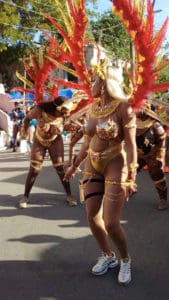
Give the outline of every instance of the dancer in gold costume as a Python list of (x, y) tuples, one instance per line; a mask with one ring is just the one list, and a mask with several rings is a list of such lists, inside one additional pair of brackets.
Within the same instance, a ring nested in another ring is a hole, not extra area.
[(138, 173), (143, 167), (147, 166), (149, 174), (154, 184), (159, 197), (159, 201), (158, 208), (159, 210), (163, 210), (167, 209), (167, 184), (165, 174), (163, 170), (165, 165), (166, 147), (166, 133), (163, 125), (162, 125), (158, 116), (151, 108), (151, 106), (146, 103), (140, 110), (137, 116), (137, 134), (136, 138), (138, 153), (138, 165), (139, 163)]
[(25, 190), (24, 195), (21, 199), (18, 204), (19, 208), (27, 208), (28, 198), (33, 185), (41, 169), (42, 164), (46, 153), (48, 151), (53, 165), (61, 181), (66, 193), (67, 197), (67, 201), (70, 206), (74, 206), (78, 204), (77, 203), (71, 194), (70, 183), (63, 181), (64, 174), (64, 150), (63, 139), (61, 134), (63, 130), (66, 110), (64, 106), (64, 97), (57, 97), (54, 101), (41, 103), (37, 105), (31, 110), (27, 114), (21, 129), (21, 136), (25, 138), (30, 120), (36, 118), (37, 122), (36, 130), (34, 139), (33, 144), (31, 150), (30, 162), (30, 166), (25, 185)]
[(118, 262), (114, 252), (112, 252), (108, 239), (110, 237), (119, 251), (121, 259), (126, 270), (125, 277), (123, 279), (120, 271), (118, 281), (126, 284), (131, 280), (130, 265), (131, 262), (128, 250), (126, 235), (120, 221), (121, 212), (125, 201), (129, 199), (136, 190), (136, 186), (135, 182), (137, 167), (137, 152), (135, 139), (136, 127), (136, 116), (127, 100), (127, 97), (121, 87), (122, 83), (122, 76), (117, 69), (105, 62), (101, 74), (94, 71), (92, 78), (92, 91), (93, 97), (97, 98), (97, 101), (93, 103), (89, 112), (89, 119), (84, 128), (84, 143), (78, 155), (74, 157), (73, 165), (70, 167), (65, 175), (65, 180), (69, 180), (75, 173), (80, 164), (85, 159), (83, 175), (83, 179), (81, 187), (84, 192), (84, 198), (86, 206), (87, 217), (90, 228), (104, 255), (92, 269), (93, 274), (100, 275), (106, 272), (110, 268), (117, 266)]

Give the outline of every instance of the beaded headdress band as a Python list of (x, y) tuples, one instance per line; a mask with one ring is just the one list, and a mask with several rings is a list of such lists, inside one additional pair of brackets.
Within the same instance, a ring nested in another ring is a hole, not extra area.
[(91, 70), (91, 72), (95, 74), (102, 79), (105, 80), (105, 66), (107, 63), (108, 62), (104, 59), (103, 59), (98, 63), (91, 63), (92, 72)]

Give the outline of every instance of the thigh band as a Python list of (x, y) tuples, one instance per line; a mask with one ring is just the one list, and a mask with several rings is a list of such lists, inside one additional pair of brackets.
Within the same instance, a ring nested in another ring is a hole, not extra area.
[(42, 166), (43, 161), (31, 160), (30, 161), (30, 166), (35, 169), (35, 170), (40, 171)]
[(53, 163), (53, 166), (56, 167), (63, 166), (65, 164), (63, 162), (59, 162), (57, 163)]
[(82, 181), (79, 181), (80, 197), (81, 202), (83, 202), (89, 198), (90, 198), (97, 195), (102, 195), (105, 193), (103, 192), (95, 192), (85, 195), (85, 185), (89, 183), (89, 182), (93, 182), (97, 183), (101, 182), (102, 184), (104, 181), (104, 179), (98, 178), (89, 178)]

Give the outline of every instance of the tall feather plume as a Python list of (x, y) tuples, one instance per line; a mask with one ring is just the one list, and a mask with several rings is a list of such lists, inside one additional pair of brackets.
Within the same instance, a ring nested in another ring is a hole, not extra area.
[[(66, 12), (64, 6), (57, 0), (55, 0), (57, 7), (64, 22), (64, 26), (62, 29), (62, 26), (48, 15), (45, 14), (46, 18), (51, 22), (63, 39), (62, 43), (58, 42), (54, 36), (50, 36), (47, 32), (44, 31), (45, 36), (48, 38), (49, 42), (48, 50), (45, 57), (41, 51), (39, 53), (39, 62), (34, 57), (30, 56), (30, 61), (24, 61), (24, 66), (28, 76), (33, 83), (34, 90), (29, 92), (35, 94), (35, 102), (38, 103), (46, 101), (52, 101), (52, 99), (58, 95), (58, 86), (61, 85), (79, 90), (83, 90), (88, 95), (88, 99), (81, 103), (76, 109), (76, 111), (87, 105), (93, 101), (90, 89), (90, 80), (88, 71), (86, 65), (84, 54), (84, 45), (89, 42), (84, 39), (87, 22), (88, 22), (85, 10), (85, 0), (66, 0)], [(63, 69), (79, 79), (78, 83), (51, 77), (51, 71), (54, 69)], [(49, 96), (48, 99), (43, 99), (46, 92)], [(67, 67), (67, 63), (73, 67)], [(28, 79), (24, 82), (28, 84)], [(27, 91), (27, 89), (22, 89), (22, 91)], [(23, 81), (23, 76), (19, 76), (20, 77)]]
[[(49, 41), (54, 44), (57, 50), (55, 54), (51, 56), (53, 57), (48, 56), (49, 60), (58, 67), (65, 70), (65, 63), (72, 65), (73, 71), (73, 75), (79, 79), (79, 83), (70, 82), (64, 82), (64, 86), (70, 87), (74, 86), (76, 89), (80, 89), (84, 91), (89, 97), (87, 104), (92, 101), (92, 98), (90, 88), (90, 80), (89, 75), (86, 64), (84, 54), (84, 47), (87, 42), (84, 38), (86, 27), (88, 22), (87, 17), (85, 10), (85, 0), (66, 0), (67, 10), (68, 11), (64, 12), (64, 8), (62, 4), (57, 0), (55, 0), (58, 8), (62, 16), (64, 23), (64, 28), (57, 22), (47, 14), (45, 15), (57, 30), (63, 39), (63, 43), (59, 44), (54, 38), (53, 36), (48, 36)], [(55, 78), (56, 83), (62, 82), (64, 81)], [(67, 71), (72, 74), (72, 70), (67, 67)]]
[[(29, 62), (26, 60), (23, 61), (24, 66), (27, 76), (31, 79), (29, 80), (23, 76), (18, 72), (16, 72), (16, 76), (30, 88), (32, 88), (32, 91), (27, 88), (16, 87), (12, 90), (16, 90), (32, 94), (34, 95), (35, 103), (38, 104), (42, 102), (51, 101), (56, 97), (58, 96), (58, 86), (57, 84), (50, 81), (51, 71), (57, 67), (44, 55), (42, 49), (39, 49), (39, 53), (38, 58), (35, 59), (31, 54), (29, 58)], [(51, 44), (48, 48), (48, 50), (47, 57), (48, 55), (52, 57), (53, 51), (53, 44)]]
[[(134, 78), (133, 93), (129, 101), (130, 101), (135, 109), (138, 109), (144, 102), (151, 92), (161, 92), (167, 90), (169, 87), (169, 82), (161, 83), (157, 83), (157, 79), (160, 77), (161, 70), (169, 64), (159, 53), (159, 52), (167, 30), (169, 17), (165, 20), (160, 30), (155, 34), (154, 21), (154, 14), (152, 2), (149, 0), (112, 0), (113, 6), (112, 11), (119, 17), (127, 31), (132, 41), (135, 48), (136, 55), (135, 70)], [(158, 55), (160, 55), (158, 60)]]

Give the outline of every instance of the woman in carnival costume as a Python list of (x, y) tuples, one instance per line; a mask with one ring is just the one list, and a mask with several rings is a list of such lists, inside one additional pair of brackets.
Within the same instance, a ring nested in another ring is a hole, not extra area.
[[(57, 41), (50, 37), (50, 42), (54, 44), (59, 51), (59, 55), (57, 54), (50, 58), (51, 62), (60, 67), (65, 68), (60, 62), (68, 62), (72, 64), (75, 70), (74, 74), (79, 77), (81, 87), (89, 96), (89, 100), (80, 102), (72, 115), (72, 119), (76, 119), (79, 114), (84, 115), (84, 107), (86, 106), (89, 117), (84, 127), (84, 143), (78, 155), (74, 158), (73, 163), (65, 174), (64, 180), (67, 181), (74, 176), (78, 169), (80, 164), (84, 161), (84, 168), (82, 186), (86, 208), (88, 222), (92, 233), (103, 253), (96, 264), (92, 269), (92, 273), (96, 275), (101, 275), (107, 272), (109, 268), (117, 266), (118, 260), (109, 243), (109, 236), (119, 251), (120, 261), (120, 268), (118, 276), (118, 283), (126, 285), (131, 281), (131, 260), (128, 249), (126, 235), (120, 223), (120, 217), (124, 203), (136, 192), (137, 157), (136, 140), (136, 116), (134, 110), (139, 109), (143, 104), (150, 91), (163, 90), (168, 89), (169, 83), (163, 84), (154, 83), (159, 71), (167, 62), (159, 60), (155, 71), (154, 66), (155, 56), (160, 47), (164, 35), (166, 31), (167, 21), (155, 38), (152, 34), (154, 29), (153, 16), (153, 7), (150, 1), (147, 2), (147, 11), (144, 15), (144, 1), (139, 1), (121, 0), (113, 1), (114, 4), (113, 11), (121, 19), (129, 34), (133, 42), (136, 49), (137, 63), (135, 69), (135, 79), (129, 74), (132, 87), (132, 92), (130, 96), (126, 95), (123, 90), (123, 82), (122, 73), (111, 65), (110, 62), (102, 61), (94, 66), (92, 70), (92, 76), (86, 69), (84, 57), (84, 48), (85, 42), (83, 37), (87, 22), (85, 10), (85, 1), (81, 0), (77, 1), (66, 1), (69, 9), (69, 13), (65, 15), (59, 1), (56, 0), (67, 29), (67, 35), (57, 22), (48, 16), (48, 18), (57, 29), (64, 39), (65, 47), (61, 48)], [(62, 83), (59, 79), (55, 81)]]
[(151, 105), (149, 103), (145, 103), (137, 114), (137, 126), (136, 137), (138, 156), (138, 162), (139, 166), (138, 168), (138, 172), (146, 166), (148, 167), (148, 171), (151, 178), (155, 186), (159, 199), (158, 210), (163, 210), (167, 209), (167, 183), (164, 171), (165, 166), (166, 148), (166, 134), (165, 127), (157, 114), (151, 109)]
[[(30, 87), (34, 89), (35, 103), (34, 107), (28, 112), (21, 127), (21, 138), (26, 138), (28, 133), (29, 124), (32, 119), (36, 119), (36, 129), (30, 155), (30, 165), (25, 184), (25, 189), (23, 197), (19, 200), (18, 207), (23, 209), (26, 208), (29, 201), (29, 195), (36, 179), (40, 171), (47, 151), (48, 151), (50, 157), (53, 165), (61, 181), (67, 197), (67, 203), (71, 206), (75, 206), (78, 204), (71, 194), (70, 183), (63, 181), (65, 172), (64, 169), (64, 148), (62, 135), (65, 120), (69, 113), (70, 103), (68, 109), (67, 103), (67, 99), (58, 95), (58, 88), (56, 84), (49, 83), (51, 71), (54, 67), (48, 59), (44, 59), (44, 53), (39, 53), (39, 61), (30, 56), (31, 63), (30, 67), (25, 61), (24, 65), (28, 75), (33, 82), (33, 84), (27, 79), (25, 83)], [(17, 72), (17, 76), (23, 81), (25, 80), (22, 75)], [(14, 88), (18, 90), (20, 88)]]
[[(125, 201), (136, 191), (136, 186), (135, 182), (137, 165), (137, 155), (135, 139), (136, 123), (136, 118), (132, 108), (128, 102), (127, 97), (124, 93), (121, 87), (122, 83), (117, 70), (105, 62), (97, 73), (95, 69), (92, 76), (92, 96), (98, 99), (92, 106), (89, 112), (89, 119), (84, 129), (84, 142), (79, 154), (75, 158), (72, 165), (65, 175), (65, 180), (69, 180), (74, 173), (85, 158), (82, 187), (84, 190), (84, 198), (86, 206), (87, 217), (90, 228), (100, 247), (104, 254), (92, 269), (92, 273), (96, 275), (104, 274), (108, 269), (118, 265), (118, 261), (115, 254), (111, 249), (108, 240), (108, 234), (119, 250), (122, 261), (127, 267), (126, 272), (127, 277), (123, 278), (123, 274), (119, 272), (119, 282), (124, 283), (130, 282), (130, 260), (125, 233), (120, 223), (121, 211)], [(126, 154), (123, 148), (124, 141), (125, 142)]]
[(65, 99), (62, 97), (57, 97), (52, 102), (41, 103), (33, 108), (27, 115), (22, 126), (21, 131), (21, 137), (24, 138), (27, 134), (28, 129), (30, 120), (35, 119), (36, 117), (37, 122), (36, 129), (33, 142), (31, 149), (30, 160), (30, 166), (28, 174), (26, 179), (24, 195), (20, 200), (18, 204), (19, 208), (26, 208), (27, 206), (29, 195), (33, 185), (40, 171), (47, 151), (48, 151), (50, 158), (55, 169), (61, 181), (67, 196), (67, 203), (71, 206), (76, 206), (77, 203), (71, 194), (70, 183), (63, 181), (64, 175), (64, 148), (62, 134), (61, 136), (64, 126), (64, 122), (66, 115), (65, 113), (66, 103), (64, 107)]

